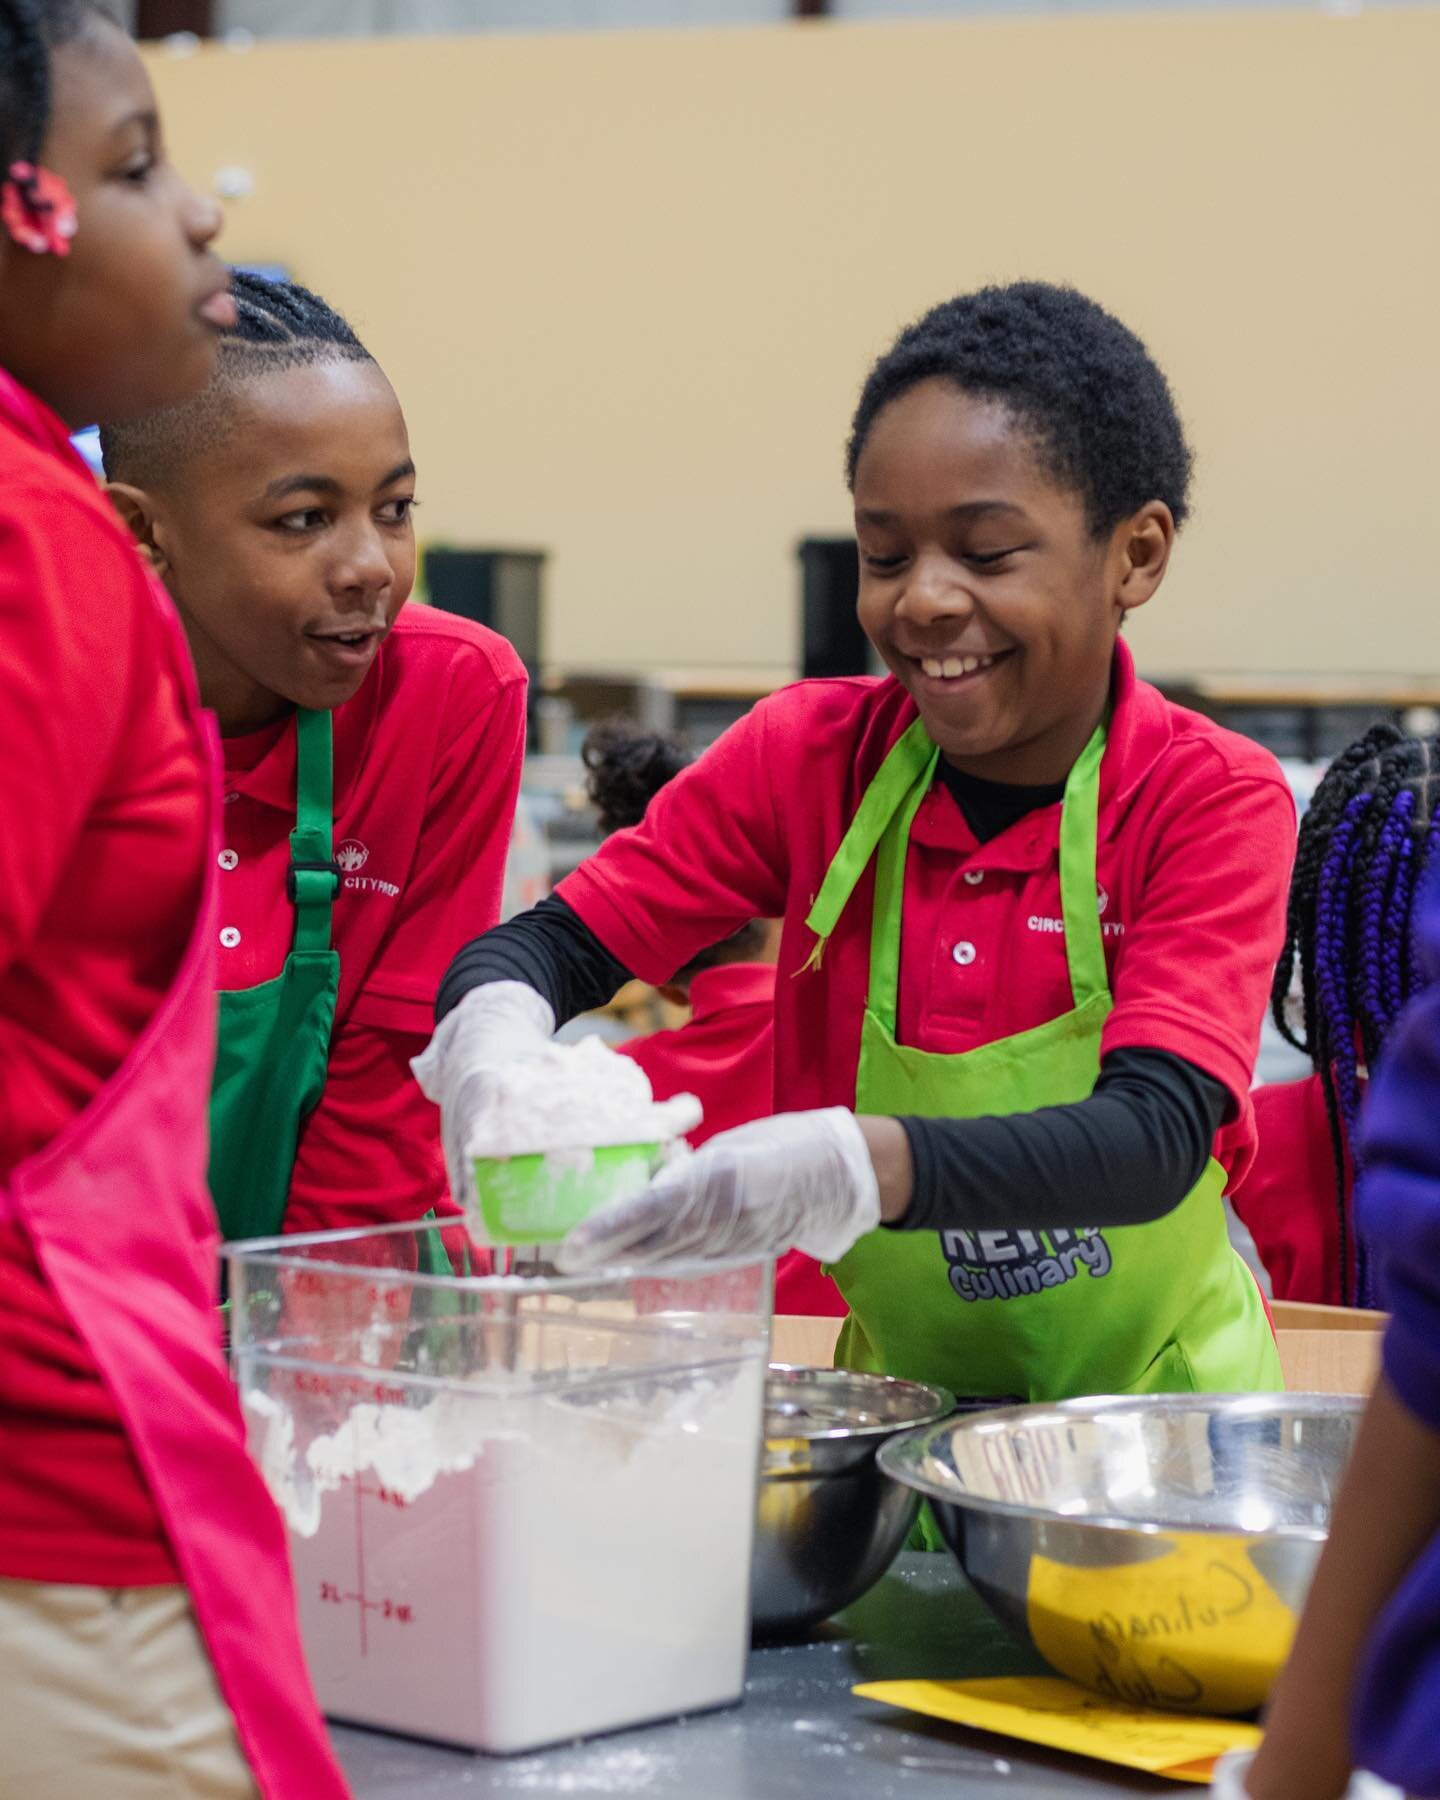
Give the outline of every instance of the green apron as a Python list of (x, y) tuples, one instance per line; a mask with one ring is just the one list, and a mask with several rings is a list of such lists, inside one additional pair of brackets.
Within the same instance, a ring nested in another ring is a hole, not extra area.
[[(871, 1232), (831, 1270), (851, 1310), (837, 1347), (837, 1364), (941, 1383), (962, 1395), (1012, 1395), (1037, 1402), (1100, 1393), (1271, 1390), (1284, 1386), (1278, 1354), (1256, 1283), (1228, 1241), (1222, 1201), (1226, 1173), (1212, 1158), (1193, 1191), (1165, 1217), (1137, 1227), (1035, 1231), (1016, 1224), (1001, 1231)], [(1043, 1024), (959, 1055), (935, 1054), (900, 1045), (895, 1038), (905, 862), (912, 820), (934, 777), (939, 752), (918, 720), (897, 743), (868, 789), (807, 920), (823, 947), (871, 856), (877, 856), (869, 989), (856, 1082), (857, 1113), (958, 1118), (1017, 1113), (1085, 1099), (1098, 1077), (1102, 1029), (1111, 1005), (1096, 896), (1097, 796), (1106, 729), (1099, 727), (1067, 779), (1060, 828), (1060, 884), (1073, 1009)]]
[(289, 1194), (300, 1129), (323, 1095), (339, 980), (339, 955), (331, 946), (331, 909), (341, 876), (332, 856), (332, 724), (329, 712), (297, 710), (297, 798), (287, 889), (295, 914), (292, 948), (279, 975), (252, 988), (220, 992), (219, 1037), (210, 1111), (211, 1148), (209, 1177), (223, 1236), (227, 1240), (279, 1234)]

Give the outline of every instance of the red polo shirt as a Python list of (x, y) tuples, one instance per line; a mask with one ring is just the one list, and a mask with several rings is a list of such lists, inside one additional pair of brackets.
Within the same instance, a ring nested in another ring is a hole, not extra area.
[[(1293, 1082), (1266, 1085), (1254, 1091), (1253, 1100), (1258, 1141), (1253, 1161), (1233, 1194), (1235, 1210), (1252, 1235), (1277, 1300), (1337, 1305), (1347, 1303), (1341, 1280), (1339, 1248), (1339, 1209), (1334, 1156), (1322, 1082), (1318, 1073)], [(1353, 1168), (1346, 1144), (1345, 1194), (1351, 1196)], [(1354, 1225), (1349, 1236), (1353, 1277)]]
[[(736, 963), (717, 966), (698, 973), (690, 980), (691, 1019), (681, 1027), (633, 1039), (617, 1047), (644, 1070), (659, 1101), (687, 1092), (698, 1096), (704, 1109), (703, 1123), (687, 1136), (696, 1147), (717, 1133), (769, 1115), (774, 1109), (773, 1045), (776, 972), (773, 965)], [(843, 1315), (847, 1310), (838, 1290), (813, 1259), (793, 1250), (777, 1261), (774, 1310), (781, 1314)]]
[(703, 1121), (687, 1137), (697, 1147), (716, 1134), (773, 1112), (773, 1034), (776, 970), (771, 964), (732, 963), (700, 971), (690, 982), (691, 1019), (681, 1027), (632, 1039), (616, 1047), (645, 1071), (658, 1101), (686, 1092), (698, 1096), (704, 1109)]
[[(469, 937), (495, 923), (524, 752), (525, 671), (508, 642), (475, 622), (417, 604), (402, 611), (357, 696), (334, 712), (334, 847), (343, 875), (332, 913), (332, 933), (340, 964), (339, 992), (324, 1097), (302, 1129), (284, 1229), (295, 1232), (419, 1217), (448, 1196), (435, 1109), (424, 1099), (407, 1066), (430, 1037), (435, 992), (452, 956)], [(278, 974), (292, 943), (294, 914), (284, 892), (295, 809), (296, 734), (289, 718), (259, 733), (227, 740), (218, 957), (221, 989), (252, 987)]]
[[(0, 804), (0, 1183), (81, 1113), (123, 1062), (172, 984), (191, 931), (202, 879), (209, 763), (182, 702), (193, 677), (165, 595), (155, 587), (93, 479), (71, 456), (64, 425), (0, 373), (0, 737), (8, 764)], [(21, 1224), (0, 1219), (0, 1577), (134, 1586), (179, 1580), (169, 1545), (103, 1378), (45, 1277)]]
[[(890, 677), (805, 682), (770, 695), (655, 797), (641, 826), (612, 837), (557, 890), (609, 949), (641, 978), (661, 983), (695, 953), (758, 915), (784, 918), (776, 1007), (775, 1090), (777, 1110), (852, 1104), (868, 972), (873, 869), (862, 879), (818, 966), (806, 969), (814, 941), (803, 922), (869, 781), (916, 713), (912, 700)], [(1254, 1134), (1249, 1092), (1261, 1020), (1281, 939), (1294, 836), (1294, 806), (1277, 763), (1258, 746), (1172, 704), (1136, 677), (1127, 646), (1116, 647), (1112, 720), (1099, 783), (1098, 892), (1114, 1007), (1104, 1031), (1103, 1050), (1158, 1047), (1187, 1058), (1230, 1090), (1234, 1113), (1217, 1138), (1216, 1155), (1235, 1179), (1251, 1155)], [(958, 1053), (1046, 1021), (1071, 1008), (1058, 880), (1059, 803), (1029, 815), (980, 846), (948, 791), (937, 782), (916, 813), (905, 876), (898, 1029), (901, 1042), (933, 1052)]]

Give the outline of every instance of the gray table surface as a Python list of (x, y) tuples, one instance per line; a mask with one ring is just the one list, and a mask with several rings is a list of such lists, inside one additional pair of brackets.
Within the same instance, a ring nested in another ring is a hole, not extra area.
[(751, 1656), (744, 1702), (737, 1708), (512, 1759), (493, 1759), (338, 1726), (333, 1738), (358, 1800), (427, 1800), (482, 1793), (516, 1796), (643, 1796), (645, 1800), (787, 1800), (822, 1793), (829, 1800), (954, 1800), (957, 1795), (1033, 1800), (1038, 1796), (1180, 1795), (1178, 1785), (926, 1720), (852, 1695), (855, 1683), (916, 1677), (957, 1678), (1046, 1672), (1033, 1654), (1017, 1645), (982, 1607), (948, 1555), (904, 1554), (873, 1593), (801, 1644), (756, 1649)]

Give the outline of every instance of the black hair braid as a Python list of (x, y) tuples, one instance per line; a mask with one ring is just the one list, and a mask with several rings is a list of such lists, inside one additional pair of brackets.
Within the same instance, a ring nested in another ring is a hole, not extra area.
[(245, 382), (295, 368), (335, 362), (373, 362), (373, 357), (345, 318), (312, 291), (292, 281), (272, 281), (248, 271), (231, 270), (231, 290), (236, 304), (237, 324), (222, 336), (215, 372), (206, 390), (184, 403), (127, 421), (100, 423), (100, 445), (107, 477), (145, 487), (160, 486), (222, 439), (228, 427), (228, 411), (236, 389)]
[(238, 316), (237, 326), (226, 334), (226, 342), (275, 347), (327, 346), (369, 357), (350, 324), (314, 292), (292, 281), (275, 282), (239, 269), (232, 271), (231, 285)]
[(0, 0), (0, 180), (4, 180), (15, 161), (39, 162), (49, 122), (52, 90), (50, 61), (53, 50), (78, 35), (88, 15), (109, 16), (88, 0)]
[(656, 793), (692, 761), (691, 756), (679, 740), (666, 734), (649, 731), (632, 722), (620, 718), (596, 725), (586, 736), (580, 753), (588, 774), (587, 793), (598, 813), (601, 832), (607, 834), (639, 824)]
[(944, 302), (903, 331), (866, 378), (853, 420), (846, 455), (846, 475), (852, 489), (861, 455), (877, 418), (885, 407), (924, 380), (940, 378), (966, 394), (1001, 402), (1028, 431), (1052, 477), (1081, 496), (1093, 535), (1102, 536), (1149, 501), (1164, 501), (1179, 527), (1188, 515), (1192, 457), (1168, 382), (1140, 339), (1105, 309), (1073, 289), (1036, 281), (985, 288)]
[[(1346, 1175), (1347, 1148), (1353, 1159), (1364, 1072), (1374, 1070), (1395, 1020), (1418, 984), (1411, 944), (1414, 900), (1440, 838), (1440, 747), (1435, 740), (1409, 738), (1393, 724), (1380, 724), (1347, 749), (1326, 771), (1303, 821), (1288, 907), (1286, 940), (1272, 990), (1272, 1014), (1287, 1039), (1308, 1055), (1321, 1079), (1334, 1159), (1342, 1292), (1366, 1305), (1371, 1299), (1365, 1243), (1351, 1230)], [(1303, 1031), (1296, 1034), (1286, 1016), (1286, 1002), (1297, 964), (1302, 977)]]

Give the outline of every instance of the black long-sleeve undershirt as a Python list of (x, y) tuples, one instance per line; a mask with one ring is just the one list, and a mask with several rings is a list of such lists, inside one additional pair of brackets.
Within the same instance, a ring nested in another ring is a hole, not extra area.
[(455, 956), (442, 982), (437, 999), (437, 1023), (474, 987), (505, 980), (520, 981), (535, 989), (550, 1004), (558, 1026), (584, 1012), (604, 1006), (634, 976), (612, 955), (566, 903), (552, 894), (526, 912), (470, 941)]
[[(1229, 1103), (1226, 1088), (1189, 1062), (1166, 1051), (1131, 1047), (1104, 1057), (1095, 1089), (1086, 1100), (1027, 1113), (966, 1119), (902, 1117), (915, 1168), (911, 1207), (893, 1228), (911, 1230), (1105, 1227), (1149, 1222), (1173, 1210), (1197, 1182)], [(456, 956), (441, 985), (436, 1016), (440, 1019), (473, 987), (500, 980), (520, 980), (543, 994), (559, 1023), (607, 1002), (632, 976), (562, 899), (551, 896), (530, 911), (468, 943)], [(1060, 800), (1063, 787), (1021, 787), (978, 780), (941, 764), (941, 776), (981, 843), (1031, 811)]]

